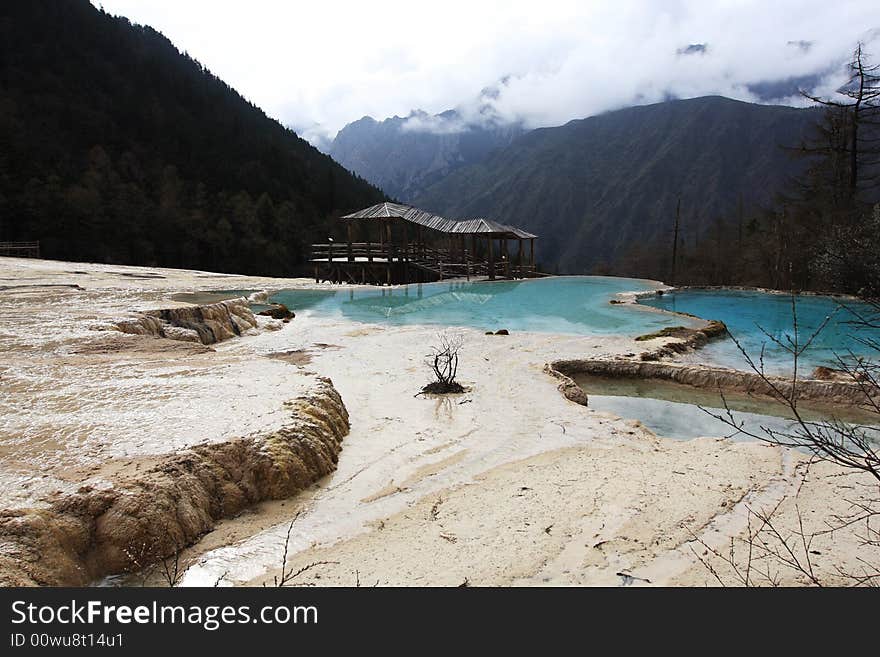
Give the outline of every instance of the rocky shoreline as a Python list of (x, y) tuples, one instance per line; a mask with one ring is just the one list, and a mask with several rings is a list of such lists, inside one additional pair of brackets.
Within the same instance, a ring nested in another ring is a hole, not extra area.
[[(699, 328), (679, 326), (664, 329), (656, 333), (636, 337), (635, 342), (648, 342), (664, 338), (673, 338), (639, 354), (637, 358), (595, 359), (571, 359), (555, 361), (545, 364), (544, 371), (560, 381), (558, 389), (565, 398), (584, 406), (588, 405), (587, 393), (571, 378), (578, 374), (672, 381), (700, 388), (760, 395), (770, 399), (778, 399), (780, 395), (789, 396), (795, 386), (799, 398), (809, 401), (856, 406), (872, 405), (865, 387), (845, 373), (825, 367), (817, 367), (811, 378), (802, 378), (793, 383), (790, 378), (775, 376), (764, 377), (755, 372), (705, 365), (689, 365), (660, 361), (691, 350), (699, 349), (711, 341), (725, 337), (728, 333), (726, 325), (718, 320), (707, 320), (685, 313), (646, 306), (639, 306), (648, 311), (668, 313), (701, 321), (704, 325)], [(778, 294), (786, 294), (782, 291), (738, 286), (677, 286), (639, 292), (620, 293), (610, 303), (638, 305), (640, 299), (682, 290), (744, 290)], [(798, 292), (807, 295), (820, 295), (813, 292)]]
[(137, 570), (175, 554), (210, 530), (219, 519), (232, 517), (247, 507), (264, 500), (288, 498), (335, 470), (344, 437), (349, 431), (349, 417), (341, 398), (329, 379), (322, 379), (312, 392), (286, 403), (289, 421), (278, 430), (262, 435), (197, 445), (182, 452), (155, 459), (145, 469), (119, 473), (111, 488), (81, 487), (75, 494), (55, 496), (45, 508), (0, 510), (0, 586), (84, 586), (104, 576)]
[[(0, 346), (5, 355), (0, 372), (4, 395), (0, 432), (4, 497), (0, 513), (0, 586), (84, 586), (106, 576), (136, 571), (176, 554), (213, 529), (216, 523), (263, 501), (289, 498), (336, 469), (343, 439), (349, 432), (349, 414), (331, 380), (258, 357), (241, 338), (283, 328), (283, 320), (254, 316), (245, 297), (195, 305), (166, 300), (169, 293), (182, 288), (251, 287), (262, 279), (245, 278), (247, 285), (229, 285), (236, 277), (163, 270), (160, 275), (135, 269), (80, 264), (75, 273), (64, 263), (10, 261), (15, 267), (40, 267), (38, 276), (18, 274), (27, 284), (3, 286), (0, 320), (10, 320)], [(230, 390), (246, 388), (238, 400), (229, 398)], [(66, 285), (73, 272), (81, 283)], [(123, 304), (142, 309), (119, 312)]]
[(769, 376), (766, 380), (757, 373), (702, 365), (689, 365), (666, 362), (655, 362), (626, 359), (605, 360), (599, 359), (569, 359), (554, 361), (547, 364), (544, 371), (561, 380), (560, 391), (565, 397), (583, 405), (587, 405), (586, 394), (577, 386), (572, 377), (579, 374), (676, 382), (707, 390), (739, 392), (751, 395), (760, 395), (769, 399), (777, 399), (780, 393), (787, 396), (791, 394), (792, 386), (796, 384), (798, 399), (809, 401), (856, 406), (864, 406), (869, 403), (864, 387), (853, 381), (802, 379), (793, 384), (790, 378)]

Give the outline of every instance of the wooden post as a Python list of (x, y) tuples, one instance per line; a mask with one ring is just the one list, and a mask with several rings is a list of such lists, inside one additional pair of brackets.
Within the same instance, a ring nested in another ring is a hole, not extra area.
[(386, 257), (387, 261), (390, 265), (392, 259), (391, 228), (391, 220), (389, 219), (384, 225), (383, 227), (386, 232)]
[(404, 261), (409, 261), (409, 246), (408, 235), (407, 222), (404, 220), (402, 223), (403, 254)]
[(386, 283), (390, 286), (392, 283), (392, 265), (394, 254), (392, 239), (392, 220), (389, 219), (385, 221), (383, 228), (385, 232), (386, 256)]
[(351, 221), (347, 221), (347, 243), (348, 261), (353, 263), (354, 257), (353, 259), (352, 241), (353, 243), (352, 234), (352, 225)]
[(403, 256), (403, 269), (404, 283), (409, 283), (409, 251), (408, 230), (407, 221), (402, 219)]
[(472, 233), (471, 238), (471, 259), (474, 265), (476, 264), (476, 235)]
[(535, 259), (534, 242), (534, 238), (530, 238), (530, 266), (534, 273), (535, 269)]
[(518, 274), (520, 278), (524, 278), (522, 267), (524, 266), (522, 261), (523, 257), (523, 240), (519, 238), (518, 243), (518, 251), (517, 266)]
[(495, 272), (494, 249), (494, 240), (490, 233), (487, 239), (488, 252), (489, 274), (489, 280), (495, 280)]

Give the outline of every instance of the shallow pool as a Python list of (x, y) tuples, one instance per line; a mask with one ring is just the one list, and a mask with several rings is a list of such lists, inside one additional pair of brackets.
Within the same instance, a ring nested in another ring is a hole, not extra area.
[[(718, 391), (701, 389), (673, 382), (627, 378), (613, 378), (589, 375), (577, 375), (574, 381), (588, 393), (590, 408), (630, 419), (637, 419), (659, 436), (677, 439), (690, 439), (698, 437), (727, 437), (734, 440), (754, 440), (754, 435), (765, 436), (765, 429), (788, 434), (798, 427), (786, 407), (775, 401), (737, 392), (726, 392), (723, 399)], [(875, 428), (880, 417), (870, 411), (849, 407), (839, 407), (816, 403), (799, 405), (799, 413), (805, 421), (835, 420), (864, 427), (863, 434), (876, 443), (880, 437), (880, 430)], [(732, 422), (748, 433), (736, 429), (728, 423)]]
[[(790, 295), (737, 290), (683, 290), (641, 300), (645, 305), (722, 321), (757, 363), (763, 347), (766, 371), (773, 373), (786, 373), (791, 370), (792, 356), (769, 338), (767, 334), (787, 344), (789, 337), (793, 339), (795, 334), (792, 310), (792, 299)], [(799, 341), (803, 345), (829, 316), (829, 321), (804, 353), (801, 372), (807, 375), (817, 366), (839, 367), (837, 356), (849, 358), (851, 354), (876, 358), (880, 355), (863, 344), (862, 339), (869, 337), (880, 340), (880, 329), (867, 330), (852, 323), (856, 318), (852, 311), (862, 314), (872, 315), (871, 308), (865, 304), (823, 296), (804, 295), (795, 297), (795, 309), (797, 314)], [(704, 349), (702, 355), (716, 363), (744, 370), (749, 366), (732, 339), (715, 341)]]
[(669, 326), (699, 323), (633, 306), (609, 304), (618, 292), (651, 290), (654, 286), (649, 282), (636, 279), (586, 276), (582, 277), (557, 277), (520, 281), (474, 282), (445, 282), (387, 288), (368, 287), (339, 290), (284, 290), (273, 295), (270, 301), (283, 303), (295, 311), (307, 310), (323, 316), (336, 316), (362, 322), (380, 322), (398, 325), (436, 325), (470, 327), (485, 331), (499, 329), (581, 335), (596, 334), (640, 335)]

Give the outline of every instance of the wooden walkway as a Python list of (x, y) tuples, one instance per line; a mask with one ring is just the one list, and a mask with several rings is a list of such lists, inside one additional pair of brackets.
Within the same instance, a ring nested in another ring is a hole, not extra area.
[(316, 283), (326, 281), (343, 283), (390, 284), (413, 282), (428, 282), (453, 278), (529, 278), (537, 276), (536, 267), (515, 258), (503, 259), (494, 262), (473, 258), (468, 250), (452, 252), (447, 249), (433, 248), (423, 244), (413, 244), (408, 248), (396, 248), (392, 245), (372, 243), (329, 243), (312, 245), (312, 255), (310, 261), (314, 267)]

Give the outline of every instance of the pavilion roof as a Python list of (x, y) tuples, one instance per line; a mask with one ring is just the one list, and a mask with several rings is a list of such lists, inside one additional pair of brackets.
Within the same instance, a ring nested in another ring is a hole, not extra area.
[(440, 232), (450, 234), (475, 234), (520, 239), (533, 239), (539, 236), (522, 229), (485, 218), (480, 218), (460, 220), (449, 219), (408, 205), (388, 202), (384, 202), (341, 217), (344, 220), (380, 220), (397, 218)]

